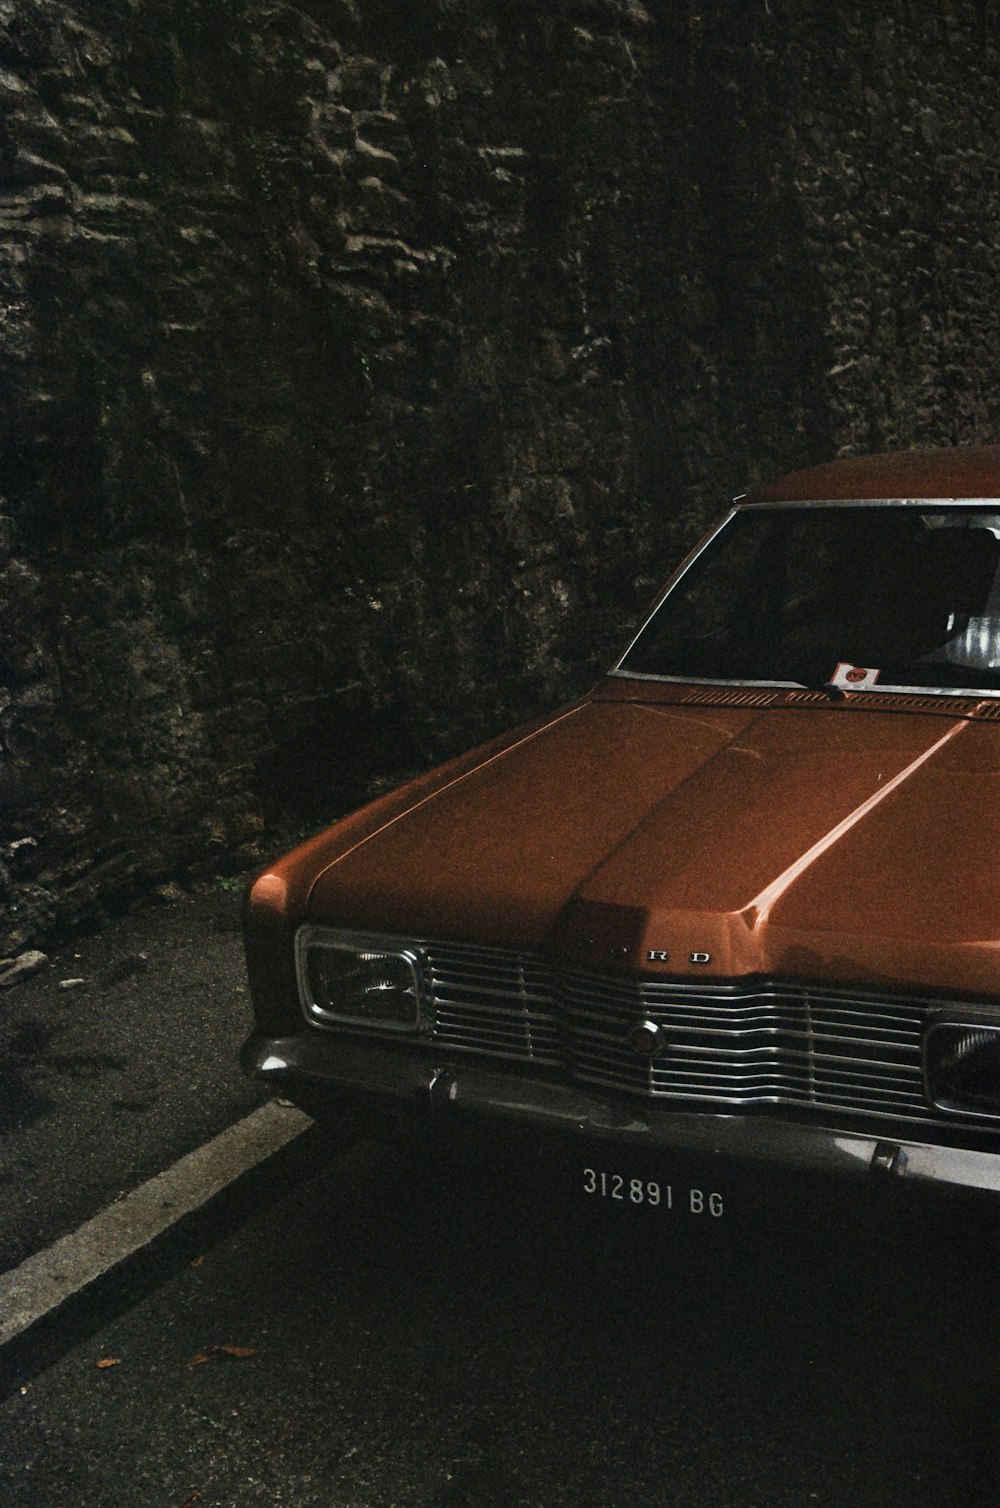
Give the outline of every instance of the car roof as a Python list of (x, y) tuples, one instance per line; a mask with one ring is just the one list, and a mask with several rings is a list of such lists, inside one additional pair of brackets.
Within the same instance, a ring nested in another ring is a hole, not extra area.
[(843, 500), (1000, 499), (1000, 445), (911, 450), (861, 456), (823, 464), (790, 473), (771, 484), (756, 487), (739, 499), (740, 503)]

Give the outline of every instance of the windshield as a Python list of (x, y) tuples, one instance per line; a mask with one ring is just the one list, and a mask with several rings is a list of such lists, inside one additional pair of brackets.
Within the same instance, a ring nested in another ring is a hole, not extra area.
[(737, 511), (695, 559), (647, 622), (618, 667), (622, 673), (676, 679), (850, 686), (1000, 691), (1000, 505), (928, 505), (821, 504), (750, 507)]

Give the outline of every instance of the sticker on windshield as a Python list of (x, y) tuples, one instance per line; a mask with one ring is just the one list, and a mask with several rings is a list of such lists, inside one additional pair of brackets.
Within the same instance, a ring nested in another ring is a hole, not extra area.
[(843, 689), (858, 690), (871, 688), (877, 684), (880, 673), (880, 669), (856, 666), (846, 662), (838, 662), (831, 678), (831, 684)]

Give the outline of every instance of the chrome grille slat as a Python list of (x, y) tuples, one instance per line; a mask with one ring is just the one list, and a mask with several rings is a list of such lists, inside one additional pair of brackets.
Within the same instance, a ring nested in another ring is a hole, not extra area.
[[(432, 1040), (445, 1049), (494, 1061), (533, 1064), (576, 1082), (662, 1103), (688, 1101), (719, 1110), (784, 1106), (826, 1113), (846, 1112), (868, 1118), (942, 1121), (923, 1094), (921, 1043), (924, 1018), (939, 1002), (857, 993), (838, 987), (724, 984), (626, 978), (559, 969), (540, 956), (463, 944), (421, 942), (413, 945), (422, 962), (426, 1027)], [(656, 1024), (667, 1042), (661, 1056), (645, 1060), (628, 1043), (629, 1028), (643, 1018)]]
[[(919, 1042), (919, 1034), (852, 1037), (838, 1033), (784, 1026), (720, 1027), (709, 1024), (676, 1024), (666, 1019), (660, 1019), (657, 1023), (667, 1029), (675, 1043), (685, 1043), (688, 1038), (710, 1039), (718, 1044), (755, 1038), (782, 1038), (790, 1042), (799, 1041), (847, 1046), (883, 1051), (891, 1050), (908, 1051)], [(596, 1024), (589, 1028), (589, 1036), (617, 1041), (628, 1024), (628, 1020), (618, 1021), (607, 1027), (600, 1023), (600, 1018), (595, 1015), (591, 1018)]]

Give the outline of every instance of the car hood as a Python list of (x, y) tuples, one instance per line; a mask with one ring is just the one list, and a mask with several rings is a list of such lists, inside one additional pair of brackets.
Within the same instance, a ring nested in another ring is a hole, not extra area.
[(803, 707), (688, 706), (597, 698), (572, 709), (422, 797), (326, 865), (313, 884), (307, 908), (310, 920), (385, 933), (547, 949), (575, 966), (698, 978), (762, 975), (915, 987), (945, 994), (1000, 991), (1000, 800), (1000, 728), (968, 717), (869, 710), (860, 701)]

